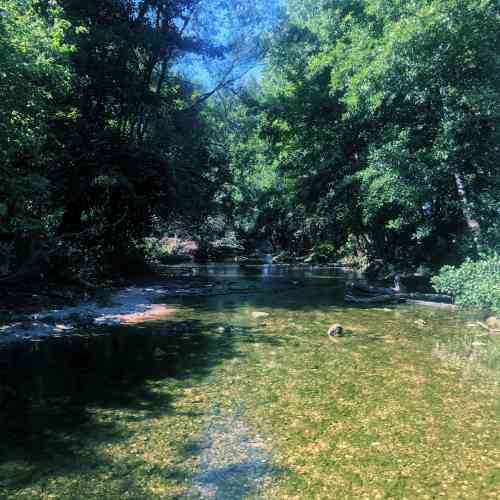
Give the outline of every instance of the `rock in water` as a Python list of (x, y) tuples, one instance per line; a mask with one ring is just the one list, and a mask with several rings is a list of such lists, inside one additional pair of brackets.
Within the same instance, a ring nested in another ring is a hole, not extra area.
[(486, 321), (487, 326), (492, 330), (500, 330), (500, 318), (498, 317), (489, 317)]
[(344, 332), (343, 326), (339, 324), (335, 324), (329, 327), (327, 334), (330, 338), (339, 336), (343, 336)]

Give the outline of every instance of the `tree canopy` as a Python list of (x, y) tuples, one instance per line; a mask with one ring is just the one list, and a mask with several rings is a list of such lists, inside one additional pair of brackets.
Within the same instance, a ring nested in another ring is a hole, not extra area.
[(307, 232), (310, 246), (331, 241), (337, 248), (352, 239), (370, 255), (392, 261), (426, 261), (431, 253), (438, 261), (456, 250), (457, 243), (493, 245), (498, 241), (499, 90), (499, 5), (493, 1), (460, 0), (399, 2), (395, 0), (335, 1), (289, 0), (286, 18), (270, 40), (267, 70), (262, 82), (261, 101), (262, 106), (261, 137), (268, 142), (285, 187), (291, 195), (290, 212), (297, 214), (297, 232)]
[(320, 248), (339, 255), (346, 251), (411, 265), (441, 265), (498, 245), (500, 138), (500, 7), (495, 0), (295, 0), (251, 3), (240, 0), (104, 0), (84, 2), (72, 0), (3, 0), (0, 20), (0, 273), (7, 279), (20, 275), (86, 267), (92, 272), (101, 272), (119, 256), (139, 251), (142, 239), (180, 225), (207, 238), (207, 218), (219, 221), (217, 233), (229, 233), (242, 243), (268, 237), (276, 247), (300, 254)]

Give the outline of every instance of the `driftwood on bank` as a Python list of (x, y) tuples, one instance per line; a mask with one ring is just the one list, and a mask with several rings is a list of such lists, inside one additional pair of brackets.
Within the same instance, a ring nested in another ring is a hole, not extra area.
[(416, 292), (414, 293), (398, 293), (396, 294), (398, 297), (415, 301), (431, 302), (442, 303), (452, 305), (452, 299), (449, 295), (442, 294), (424, 293)]
[(350, 284), (350, 288), (354, 291), (364, 293), (362, 294), (379, 295), (394, 295), (395, 291), (391, 288), (379, 287), (372, 286), (361, 283), (354, 282)]
[(364, 283), (354, 282), (349, 285), (345, 298), (346, 302), (360, 304), (369, 304), (396, 303), (406, 302), (418, 305), (433, 305), (437, 307), (442, 306), (451, 306), (452, 300), (450, 296), (442, 294), (426, 293), (415, 292), (411, 293), (401, 292), (395, 288), (391, 288), (372, 286)]
[(433, 293), (409, 292), (402, 292), (392, 288), (371, 286), (363, 283), (357, 283), (355, 282), (350, 285), (351, 290), (364, 294), (375, 295), (392, 295), (399, 298), (417, 300), (442, 302), (451, 303), (452, 299), (449, 295)]
[(405, 299), (401, 299), (394, 295), (385, 294), (383, 295), (376, 295), (369, 297), (357, 297), (350, 294), (346, 294), (345, 299), (346, 302), (351, 303), (364, 305), (379, 304), (398, 304)]

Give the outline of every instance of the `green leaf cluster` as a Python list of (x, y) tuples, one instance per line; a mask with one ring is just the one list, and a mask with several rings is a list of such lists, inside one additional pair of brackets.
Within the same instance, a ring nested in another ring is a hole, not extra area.
[(437, 291), (450, 294), (455, 298), (455, 302), (460, 305), (466, 307), (486, 309), (495, 314), (500, 314), (500, 255), (496, 253), (489, 255), (483, 255), (477, 260), (468, 259), (461, 265), (457, 267), (449, 266), (443, 267), (438, 275), (432, 278), (432, 282), (434, 287)]

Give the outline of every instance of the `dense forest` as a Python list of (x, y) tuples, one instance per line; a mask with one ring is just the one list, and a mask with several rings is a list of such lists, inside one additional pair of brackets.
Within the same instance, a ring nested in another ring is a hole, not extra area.
[[(227, 252), (248, 250), (259, 240), (269, 240), (277, 251), (292, 257), (311, 255), (330, 261), (345, 259), (366, 264), (379, 259), (394, 266), (435, 271), (445, 264), (458, 265), (468, 258), (478, 261), (456, 271), (445, 268), (439, 288), (454, 292), (463, 278), (481, 270), (486, 278), (500, 272), (496, 252), (500, 244), (500, 5), (494, 0), (288, 0), (284, 3), (207, 0), (1, 0), (0, 17), (0, 284), (44, 278), (92, 280), (153, 254), (160, 237), (177, 232), (199, 242), (200, 256), (216, 258)], [(492, 283), (482, 284), (484, 294), (489, 294)]]

